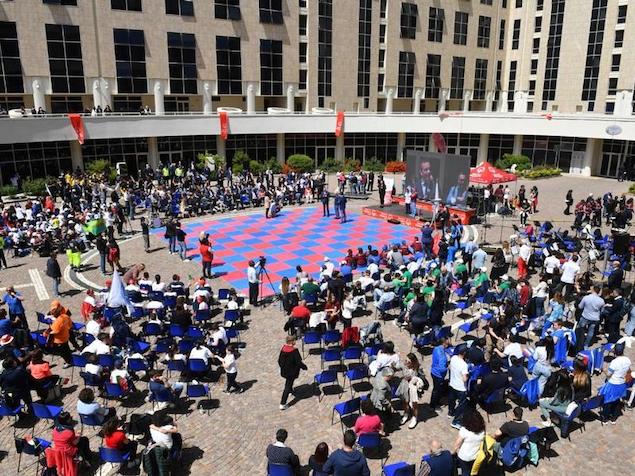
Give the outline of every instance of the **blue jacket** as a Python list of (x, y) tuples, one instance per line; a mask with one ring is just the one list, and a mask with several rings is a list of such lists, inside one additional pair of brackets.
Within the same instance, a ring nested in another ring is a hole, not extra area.
[(447, 372), (448, 362), (447, 356), (443, 345), (439, 345), (434, 348), (432, 355), (431, 374), (438, 378), (444, 378)]
[(323, 472), (337, 476), (370, 476), (370, 472), (365, 456), (359, 451), (355, 450), (348, 452), (341, 449), (336, 449), (329, 457), (323, 467)]

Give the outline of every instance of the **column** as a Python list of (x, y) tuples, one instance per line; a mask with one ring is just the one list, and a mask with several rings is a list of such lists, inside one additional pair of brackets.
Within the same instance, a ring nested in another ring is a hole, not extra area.
[(219, 134), (217, 137), (216, 135), (216, 146), (217, 154), (223, 157), (224, 158), (226, 158), (225, 141)]
[(616, 99), (614, 109), (614, 115), (620, 117), (631, 117), (632, 113), (633, 91), (625, 90), (617, 92)]
[(468, 90), (464, 92), (462, 107), (462, 110), (464, 113), (469, 111), (470, 102), (472, 97), (472, 92)]
[(480, 139), (478, 152), (477, 157), (477, 163), (479, 164), (487, 161), (488, 157), (489, 134), (480, 134)]
[(255, 105), (255, 100), (256, 86), (252, 83), (248, 83), (247, 88), (247, 94), (246, 98), (247, 104), (247, 114), (255, 114), (256, 110)]
[(513, 113), (527, 113), (528, 91), (516, 91), (514, 94), (514, 104)]
[(391, 88), (387, 88), (386, 95), (386, 99), (385, 114), (392, 114), (393, 110), (393, 101), (394, 95), (395, 93), (394, 88), (390, 87)]
[(336, 160), (340, 160), (342, 161), (346, 159), (345, 155), (344, 138), (344, 132), (343, 132), (337, 137), (336, 138), (336, 145), (335, 158)]
[(156, 115), (165, 115), (164, 101), (164, 97), (165, 91), (161, 80), (155, 80), (153, 89), (154, 95), (154, 111)]
[(433, 134), (430, 134), (429, 137), (429, 143), (428, 148), (429, 152), (433, 152), (434, 153), (438, 152), (438, 151), (433, 139)]
[(506, 112), (508, 111), (508, 107), (507, 98), (508, 92), (506, 91), (501, 91), (499, 95), (499, 100), (497, 106), (498, 112)]
[(522, 153), (522, 149), (523, 137), (522, 135), (515, 135), (514, 137), (513, 150), (513, 155), (519, 155)]
[(581, 173), (582, 176), (591, 176), (593, 173), (595, 168), (596, 157), (601, 157), (603, 140), (594, 138), (588, 138), (584, 157), (584, 161)]
[(404, 132), (399, 132), (397, 138), (397, 156), (396, 160), (401, 161), (403, 161), (403, 152), (405, 148), (406, 138), (406, 133)]
[(438, 112), (442, 112), (446, 110), (446, 106), (449, 95), (449, 90), (447, 89), (440, 89), (440, 94), (438, 108)]
[(294, 110), (294, 105), (295, 89), (293, 85), (289, 85), (287, 86), (286, 97), (286, 108), (291, 112), (295, 111)]
[(148, 163), (153, 170), (158, 169), (159, 165), (159, 159), (158, 142), (157, 137), (147, 137), (148, 153)]
[(494, 91), (488, 91), (486, 94), (486, 112), (491, 112), (493, 108), (494, 95)]
[(72, 170), (75, 171), (78, 167), (82, 170), (84, 170), (84, 166), (83, 161), (81, 146), (77, 140), (69, 141), (71, 155), (72, 165)]
[(285, 153), (285, 137), (284, 133), (276, 133), (276, 157), (279, 164), (284, 164), (286, 160)]
[(40, 107), (41, 108), (46, 111), (45, 90), (45, 85), (44, 81), (38, 78), (34, 78), (32, 82), (33, 97), (34, 107), (37, 111)]
[(203, 90), (203, 110), (204, 114), (209, 115), (213, 113), (213, 106), (212, 101), (213, 91), (212, 86), (210, 82), (204, 82), (202, 90)]
[(414, 100), (413, 105), (413, 114), (417, 115), (418, 114), (420, 113), (420, 105), (423, 95), (423, 90), (419, 89), (418, 88), (415, 92)]
[(94, 107), (101, 106), (102, 110), (107, 106), (112, 106), (112, 101), (111, 97), (110, 84), (107, 79), (101, 78), (96, 78), (93, 82), (93, 103)]

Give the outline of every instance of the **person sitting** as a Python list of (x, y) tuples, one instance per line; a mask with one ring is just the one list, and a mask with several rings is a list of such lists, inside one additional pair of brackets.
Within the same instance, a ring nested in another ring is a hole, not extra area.
[(439, 441), (435, 439), (433, 439), (430, 444), (430, 451), (427, 458), (423, 460), (417, 476), (454, 476), (455, 470), (454, 460), (451, 451), (445, 450)]
[(358, 435), (366, 433), (371, 433), (378, 432), (383, 435), (384, 430), (384, 426), (379, 415), (377, 415), (375, 408), (370, 400), (366, 399), (361, 402), (361, 415), (356, 419), (354, 427), (355, 434)]
[(329, 448), (327, 442), (320, 442), (317, 446), (313, 455), (310, 456), (308, 462), (309, 467), (313, 472), (314, 476), (325, 474), (323, 470), (323, 467), (328, 458), (329, 454)]
[(151, 374), (149, 385), (149, 390), (152, 396), (156, 397), (159, 396), (169, 396), (169, 403), (175, 404), (177, 403), (184, 388), (183, 384), (178, 382), (171, 384), (168, 382), (163, 380), (161, 375), (162, 371), (160, 370), (153, 370)]
[(41, 349), (36, 349), (31, 354), (30, 359), (30, 363), (27, 367), (31, 377), (31, 381), (40, 399), (45, 400), (47, 396), (47, 389), (57, 384), (60, 378), (59, 376), (52, 373), (49, 363), (43, 359), (43, 353)]
[(511, 365), (507, 371), (510, 378), (510, 387), (518, 391), (520, 391), (521, 388), (528, 379), (522, 360), (512, 356), (510, 357)]
[(354, 431), (349, 429), (344, 433), (343, 440), (343, 447), (334, 451), (328, 458), (323, 467), (323, 471), (327, 474), (354, 476), (370, 476), (370, 471), (365, 456), (359, 450), (353, 449), (356, 442), (356, 436)]
[(488, 374), (478, 379), (474, 390), (474, 394), (478, 402), (483, 402), (494, 392), (500, 389), (503, 389), (507, 387), (509, 382), (509, 377), (506, 373), (502, 371), (502, 365), (500, 359), (496, 358), (492, 358), (490, 362), (491, 373)]
[(306, 301), (301, 300), (297, 306), (293, 307), (289, 320), (289, 328), (295, 333), (298, 328), (303, 331), (307, 326), (311, 315), (311, 311), (306, 305)]
[(105, 355), (111, 353), (111, 339), (109, 335), (104, 333), (98, 334), (98, 338), (82, 349), (81, 353), (84, 354)]
[(592, 392), (592, 387), (591, 376), (588, 371), (588, 368), (585, 362), (579, 358), (574, 359), (574, 368), (572, 376), (573, 396), (573, 400), (578, 403), (582, 402), (591, 396)]
[(391, 412), (392, 387), (391, 389), (390, 382), (394, 376), (394, 370), (390, 367), (383, 367), (372, 379), (372, 390), (370, 395), (370, 399), (377, 411), (387, 413)]
[(309, 296), (314, 296), (316, 299), (320, 292), (320, 286), (316, 284), (312, 276), (307, 277), (307, 281), (302, 284), (301, 287), (302, 298), (305, 299)]
[(294, 452), (293, 450), (285, 445), (288, 435), (287, 429), (280, 429), (276, 430), (276, 439), (275, 443), (269, 444), (266, 450), (266, 456), (269, 464), (284, 465), (290, 466), (293, 470), (295, 474), (299, 474), (300, 468), (300, 464), (298, 456)]
[(92, 452), (91, 452), (88, 438), (84, 436), (77, 436), (73, 428), (73, 421), (70, 414), (63, 410), (58, 416), (53, 427), (52, 438), (52, 446), (46, 449), (46, 462), (48, 468), (57, 468), (57, 474), (72, 476), (77, 476), (77, 467), (75, 461), (76, 456), (79, 456), (84, 464), (88, 464), (92, 459)]
[(18, 361), (13, 357), (7, 357), (3, 363), (3, 370), (0, 376), (0, 387), (4, 396), (5, 403), (12, 408), (17, 407), (22, 400), (27, 407), (27, 411), (30, 415), (32, 411), (32, 404), (30, 376), (22, 365), (18, 365)]
[(541, 413), (541, 418), (545, 426), (552, 426), (550, 418), (550, 410), (560, 415), (564, 415), (568, 406), (573, 400), (573, 393), (570, 376), (563, 374), (560, 377), (557, 389), (553, 398), (546, 397), (539, 400), (539, 405)]
[(136, 453), (138, 442), (129, 440), (117, 416), (109, 419), (105, 422), (103, 428), (104, 440), (104, 447), (130, 454), (127, 467), (132, 468), (137, 466)]
[(513, 409), (514, 420), (505, 423), (494, 433), (493, 437), (499, 442), (501, 447), (504, 447), (507, 442), (511, 439), (523, 436), (529, 434), (529, 423), (523, 419), (523, 408), (516, 406)]
[(88, 416), (94, 415), (99, 423), (102, 424), (107, 421), (116, 416), (116, 408), (109, 408), (102, 405), (95, 401), (94, 391), (89, 387), (84, 387), (80, 392), (78, 396), (77, 409), (78, 414)]
[(190, 352), (189, 359), (199, 359), (204, 361), (207, 368), (209, 369), (209, 361), (212, 356), (213, 358), (213, 353), (208, 348), (204, 346), (199, 341), (195, 346)]

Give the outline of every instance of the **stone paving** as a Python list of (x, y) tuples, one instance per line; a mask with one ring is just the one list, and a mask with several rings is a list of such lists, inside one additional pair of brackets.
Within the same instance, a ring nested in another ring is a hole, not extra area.
[[(248, 318), (248, 329), (240, 334), (246, 345), (238, 362), (238, 380), (248, 391), (239, 395), (223, 395), (221, 385), (217, 384), (211, 393), (219, 408), (209, 415), (194, 411), (189, 415), (178, 415), (177, 424), (184, 438), (184, 462), (177, 474), (208, 475), (265, 475), (266, 460), (264, 453), (266, 446), (273, 440), (276, 428), (285, 427), (289, 433), (288, 445), (299, 455), (301, 463), (305, 464), (319, 442), (326, 441), (332, 450), (340, 446), (342, 435), (339, 423), (331, 424), (332, 405), (348, 397), (348, 388), (341, 399), (336, 395), (326, 395), (320, 403), (311, 388), (312, 376), (320, 370), (319, 355), (311, 355), (304, 359), (310, 370), (302, 373), (297, 382), (301, 399), (294, 402), (287, 411), (281, 412), (278, 407), (283, 382), (278, 373), (277, 355), (286, 335), (282, 328), (285, 320), (277, 304), (258, 310)], [(598, 421), (587, 422), (587, 432), (575, 431), (571, 436), (571, 441), (556, 442), (551, 460), (542, 460), (537, 468), (529, 468), (528, 474), (561, 475), (574, 473), (581, 476), (596, 474), (599, 468), (606, 474), (621, 474), (634, 463), (632, 413), (628, 412), (613, 426), (601, 427)], [(404, 427), (389, 434), (388, 464), (403, 460), (416, 463), (427, 450), (431, 438), (437, 438), (447, 447), (451, 448), (456, 435), (445, 415), (445, 407), (437, 417), (424, 403), (420, 412), (424, 419), (413, 431)], [(562, 177), (529, 183), (538, 185), (541, 193), (537, 220), (561, 218), (564, 196), (568, 188), (573, 188), (576, 199), (589, 193), (601, 194), (608, 189), (617, 192), (628, 187), (613, 180)], [(151, 275), (159, 272), (167, 282), (173, 273), (196, 276), (200, 273), (199, 265), (193, 262), (181, 262), (177, 255), (169, 255), (164, 242), (152, 237), (152, 253), (144, 254), (141, 237), (136, 235), (121, 244), (123, 266), (144, 262)], [(16, 260), (9, 259), (10, 268), (0, 272), (0, 285), (25, 284), (20, 290), (26, 298), (25, 304), (30, 322), (35, 326), (35, 311), (47, 310), (49, 300), (40, 300), (43, 290), (30, 285), (32, 276), (27, 270), (44, 270), (45, 259), (29, 257)], [(13, 446), (11, 421), (5, 418), (0, 423), (0, 456), (5, 474), (16, 474), (17, 457)], [(406, 354), (410, 346), (408, 334), (387, 322), (383, 327), (385, 338), (393, 340), (399, 353)], [(65, 280), (61, 290), (70, 291), (61, 301), (73, 311), (75, 320), (79, 320), (79, 307), (84, 295)], [(75, 415), (79, 379), (76, 374), (74, 385), (68, 387), (70, 394), (64, 398), (64, 407)], [(90, 269), (82, 274), (85, 279), (101, 285), (105, 278), (100, 274), (94, 257), (88, 263)], [(492, 416), (487, 428), (491, 433), (506, 420), (504, 414)], [(372, 475), (380, 475), (380, 460), (372, 457), (369, 461)], [(376, 193), (369, 202), (349, 201), (351, 210), (375, 203)], [(531, 424), (539, 424), (539, 412), (533, 411), (525, 414)], [(38, 436), (49, 437), (51, 432), (41, 422), (36, 431)], [(71, 371), (61, 370), (61, 359), (54, 359), (58, 366), (53, 370), (67, 376)], [(371, 317), (356, 318), (355, 324), (360, 326), (370, 321)], [(226, 286), (222, 279), (214, 279), (213, 289)], [(429, 374), (430, 358), (425, 355), (423, 366)], [(592, 379), (596, 388), (602, 383), (603, 377), (597, 376)], [(91, 449), (96, 450), (100, 439), (91, 438)], [(134, 412), (143, 412), (150, 409), (150, 404), (144, 404)], [(631, 359), (635, 359), (635, 348), (626, 351)], [(46, 286), (50, 290), (49, 280), (40, 271)], [(26, 456), (23, 462), (29, 463), (33, 459)], [(87, 435), (94, 435), (94, 431), (86, 430)]]

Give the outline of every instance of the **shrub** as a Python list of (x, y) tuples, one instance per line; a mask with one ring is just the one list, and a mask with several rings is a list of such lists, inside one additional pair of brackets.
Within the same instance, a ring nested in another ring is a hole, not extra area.
[(406, 170), (406, 162), (400, 161), (390, 161), (386, 163), (385, 170), (387, 172), (396, 173), (405, 172)]
[(282, 166), (276, 157), (272, 157), (267, 161), (265, 163), (265, 170), (269, 169), (270, 170), (275, 174), (279, 174), (282, 170)]
[(252, 173), (256, 174), (263, 173), (266, 169), (265, 165), (255, 160), (250, 160), (249, 165), (249, 169)]
[(305, 155), (301, 154), (295, 154), (288, 157), (287, 162), (288, 166), (293, 170), (297, 172), (313, 172), (315, 168), (313, 159)]
[(87, 163), (85, 166), (85, 171), (89, 174), (100, 175), (106, 173), (107, 176), (113, 168), (109, 160), (105, 159), (96, 159)]
[(359, 160), (357, 159), (349, 158), (344, 161), (344, 166), (343, 170), (346, 172), (355, 172), (360, 170), (361, 168), (361, 164)]
[(42, 178), (36, 178), (38, 179), (25, 180), (22, 187), (25, 194), (33, 196), (42, 196), (46, 194), (46, 179)]
[(385, 167), (385, 164), (380, 161), (375, 157), (373, 157), (367, 160), (366, 159), (363, 169), (367, 171), (379, 172), (383, 172)]
[(630, 185), (629, 189), (629, 193), (631, 193), (635, 194), (635, 183), (634, 183)]
[(512, 165), (516, 164), (516, 172), (521, 172), (525, 170), (531, 169), (532, 165), (531, 161), (528, 157), (521, 155), (504, 154), (502, 159), (499, 159), (495, 164), (496, 167), (502, 169), (510, 169)]
[(3, 185), (5, 186), (0, 186), (0, 196), (11, 196), (16, 194), (17, 192), (17, 188), (11, 185)]
[(530, 179), (535, 179), (549, 177), (557, 176), (561, 175), (561, 169), (541, 166), (528, 170), (522, 171), (519, 175), (525, 178)]
[(236, 175), (240, 174), (244, 169), (249, 168), (250, 163), (250, 159), (247, 153), (243, 150), (239, 149), (234, 154), (232, 161), (232, 172)]
[(325, 160), (320, 167), (320, 169), (328, 173), (334, 173), (340, 171), (344, 169), (344, 163), (340, 160), (333, 158), (329, 157), (325, 159)]

